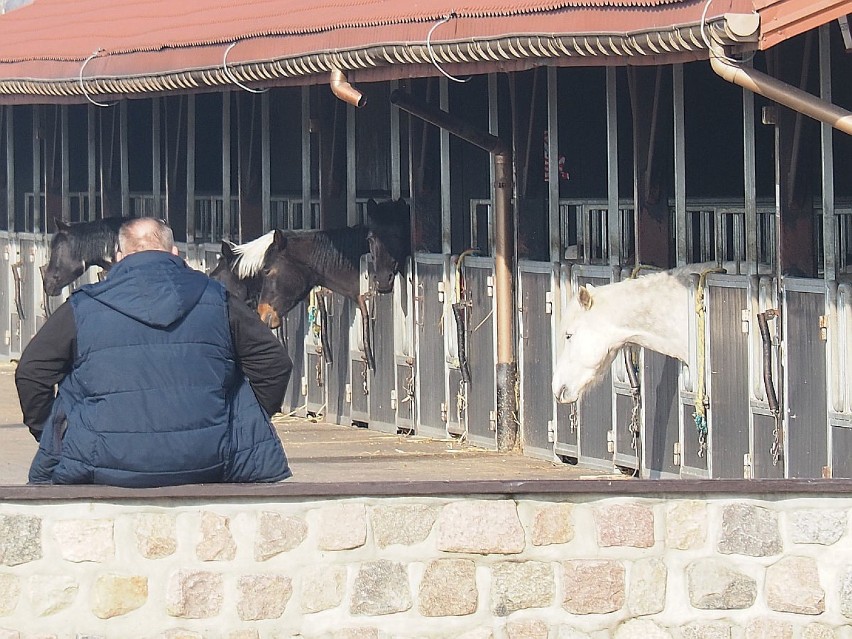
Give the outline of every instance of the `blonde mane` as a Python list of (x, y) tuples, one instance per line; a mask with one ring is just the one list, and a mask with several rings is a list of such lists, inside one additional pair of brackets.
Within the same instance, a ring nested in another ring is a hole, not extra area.
[(270, 231), (262, 236), (249, 242), (234, 247), (233, 252), (237, 257), (231, 269), (236, 273), (239, 278), (244, 279), (255, 276), (259, 273), (263, 265), (265, 255), (267, 250), (272, 244), (274, 235), (274, 231)]

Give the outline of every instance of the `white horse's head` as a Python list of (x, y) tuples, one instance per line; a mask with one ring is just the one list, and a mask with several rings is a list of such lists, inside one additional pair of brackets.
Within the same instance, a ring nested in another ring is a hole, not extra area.
[(618, 309), (605, 309), (596, 304), (595, 288), (591, 285), (580, 286), (577, 294), (568, 303), (564, 311), (560, 334), (565, 340), (555, 366), (552, 384), (553, 393), (558, 402), (567, 403), (577, 401), (585, 389), (604, 375), (614, 358), (621, 343), (610, 329), (608, 314), (618, 312)]

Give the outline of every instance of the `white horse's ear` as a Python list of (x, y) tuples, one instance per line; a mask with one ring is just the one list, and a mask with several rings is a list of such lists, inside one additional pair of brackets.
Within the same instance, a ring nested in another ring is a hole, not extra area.
[(589, 285), (585, 285), (580, 287), (578, 291), (578, 300), (581, 305), (585, 310), (589, 310), (593, 304), (593, 299), (592, 294), (593, 286)]

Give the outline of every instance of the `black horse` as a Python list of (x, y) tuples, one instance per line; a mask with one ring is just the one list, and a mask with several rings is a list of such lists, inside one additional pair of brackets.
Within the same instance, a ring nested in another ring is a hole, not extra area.
[(360, 261), (362, 254), (371, 253), (373, 266), (371, 278), (372, 286), (379, 294), (392, 292), (395, 276), (404, 265), (411, 252), (409, 214), (408, 205), (401, 199), (377, 203), (372, 199), (367, 202), (366, 224), (329, 230), (288, 232), (277, 230), (273, 233), (272, 242), (265, 254), (261, 271), (262, 283), (257, 309), (262, 320), (271, 328), (278, 328), (282, 317), (307, 296), (314, 287), (321, 286), (343, 295), (357, 304), (361, 313), (363, 341), (368, 366), (375, 371), (375, 363), (371, 345), (369, 319), (365, 294), (361, 293), (360, 272)]
[[(256, 309), (262, 283), (261, 277), (259, 273), (251, 275), (241, 276), (236, 272), (241, 258), (240, 245), (235, 245), (224, 239), (221, 244), (221, 252), (217, 263), (209, 273), (210, 277), (222, 283), (231, 296), (244, 302), (252, 308)], [(270, 233), (267, 238), (270, 245), (272, 237)]]
[(121, 225), (127, 219), (120, 217), (107, 217), (96, 221), (69, 223), (55, 218), (56, 230), (50, 244), (49, 262), (42, 272), (43, 288), (45, 296), (54, 296), (59, 294), (63, 288), (78, 278), (91, 266), (98, 266), (108, 272), (114, 262), (118, 231)]

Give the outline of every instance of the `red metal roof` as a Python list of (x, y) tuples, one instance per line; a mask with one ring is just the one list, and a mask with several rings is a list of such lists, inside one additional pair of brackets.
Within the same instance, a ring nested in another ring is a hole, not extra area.
[[(184, 90), (203, 85), (230, 84), (222, 71), (225, 61), (244, 81), (274, 84), (324, 81), (330, 65), (356, 71), (360, 80), (434, 73), (427, 55), (427, 36), (433, 46), (443, 46), (439, 56), (443, 64), (472, 64), (468, 70), (509, 69), (532, 64), (605, 64), (608, 58), (650, 56), (658, 63), (679, 55), (692, 59), (703, 54), (702, 30), (727, 13), (752, 13), (757, 3), (769, 10), (784, 4), (829, 4), (829, 0), (713, 0), (709, 4), (704, 0), (521, 0), (512, 3), (495, 0), (254, 0), (240, 3), (232, 0), (39, 0), (0, 17), (0, 97), (41, 94), (81, 99), (77, 79), (85, 77), (88, 93), (101, 95), (160, 90)], [(160, 78), (156, 87), (148, 80)]]

